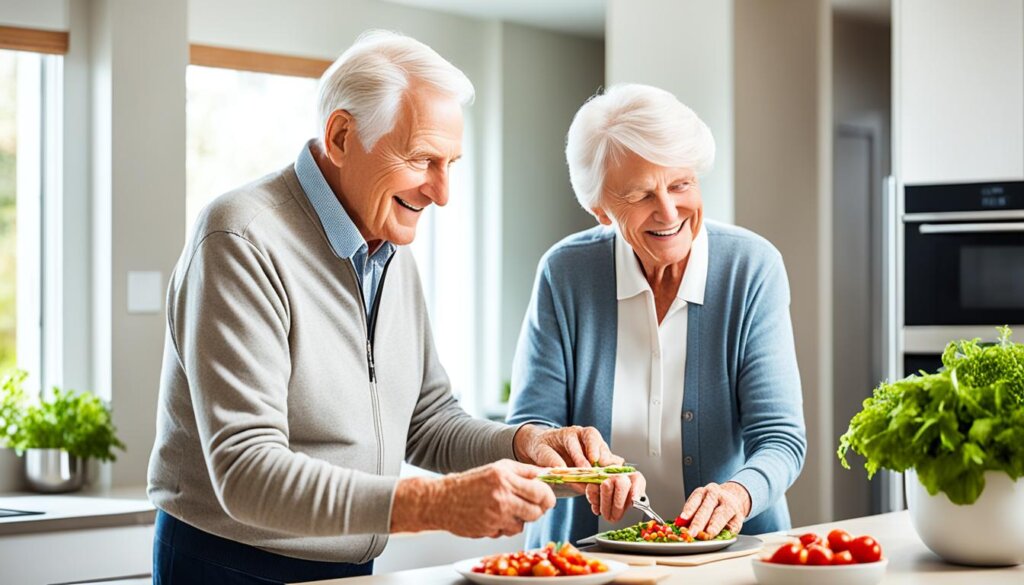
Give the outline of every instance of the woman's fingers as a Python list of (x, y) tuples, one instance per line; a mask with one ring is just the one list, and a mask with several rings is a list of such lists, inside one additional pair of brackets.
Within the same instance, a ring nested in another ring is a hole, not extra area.
[(690, 532), (695, 535), (700, 532), (704, 531), (711, 516), (720, 501), (717, 492), (713, 489), (706, 489), (703, 492), (703, 499), (693, 516), (689, 528)]
[(600, 506), (600, 485), (592, 484), (588, 484), (586, 487), (586, 497), (589, 504), (590, 502), (592, 513), (599, 516), (601, 511)]
[(712, 536), (717, 536), (726, 526), (728, 522), (732, 520), (737, 514), (736, 510), (726, 501), (720, 501), (719, 504), (712, 514), (708, 522), (705, 532)]
[(688, 520), (693, 518), (701, 504), (703, 503), (705, 488), (703, 487), (695, 488), (685, 503), (680, 514), (683, 518)]
[(618, 522), (623, 516), (628, 508), (631, 507), (631, 501), (628, 499), (631, 488), (631, 482), (627, 477), (617, 476), (605, 481), (612, 482), (614, 487), (613, 503), (611, 515), (608, 519), (611, 522)]

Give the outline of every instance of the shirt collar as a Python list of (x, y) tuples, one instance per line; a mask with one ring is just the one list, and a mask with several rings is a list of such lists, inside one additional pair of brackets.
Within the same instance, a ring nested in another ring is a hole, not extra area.
[[(359, 252), (367, 253), (368, 248), (367, 244), (352, 220), (325, 179), (314, 159), (310, 148), (315, 139), (312, 139), (303, 147), (295, 163), (295, 169), (301, 186), (311, 204), (316, 212), (334, 253), (340, 258), (352, 259)], [(385, 241), (373, 257), (389, 257), (395, 250), (395, 245)]]
[[(705, 227), (703, 223), (691, 246), (690, 256), (676, 296), (687, 303), (703, 304), (708, 268), (708, 239)], [(618, 300), (628, 299), (651, 289), (632, 248), (617, 230), (615, 242), (616, 288)]]

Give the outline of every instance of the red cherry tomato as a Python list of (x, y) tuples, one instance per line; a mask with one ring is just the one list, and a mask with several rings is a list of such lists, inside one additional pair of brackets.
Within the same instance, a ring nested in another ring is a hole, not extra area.
[(852, 556), (851, 552), (849, 550), (845, 550), (834, 554), (832, 561), (832, 565), (847, 565), (854, 564), (856, 562)]
[(803, 564), (807, 557), (807, 552), (800, 543), (790, 543), (780, 546), (770, 557), (769, 562), (781, 564)]
[(867, 563), (879, 561), (882, 555), (881, 548), (875, 539), (870, 536), (860, 536), (852, 541), (849, 549), (854, 559), (859, 563)]
[(820, 537), (816, 534), (812, 533), (806, 533), (799, 536), (799, 539), (802, 545), (806, 547), (811, 546), (809, 545), (820, 543), (821, 541)]
[(675, 527), (686, 527), (690, 524), (690, 520), (686, 519), (679, 515), (674, 522)]
[(848, 550), (853, 539), (851, 535), (847, 531), (840, 529), (835, 529), (828, 533), (827, 539), (828, 544), (832, 551), (837, 552), (842, 552)]
[(832, 564), (834, 555), (832, 551), (822, 544), (812, 544), (807, 547), (807, 565), (828, 565)]

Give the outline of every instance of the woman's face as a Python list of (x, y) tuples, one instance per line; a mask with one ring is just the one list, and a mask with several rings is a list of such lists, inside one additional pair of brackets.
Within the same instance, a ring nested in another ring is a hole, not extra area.
[(648, 275), (653, 270), (683, 261), (688, 257), (693, 241), (702, 226), (703, 206), (697, 177), (691, 169), (665, 167), (654, 164), (629, 151), (618, 163), (611, 163), (606, 171), (600, 203), (593, 211), (601, 223), (607, 225), (617, 224), (620, 233), (631, 247)]

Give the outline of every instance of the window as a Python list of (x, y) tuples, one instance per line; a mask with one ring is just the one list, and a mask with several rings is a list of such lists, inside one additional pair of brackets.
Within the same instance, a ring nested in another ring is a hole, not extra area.
[[(190, 65), (187, 72), (187, 225), (190, 230), (201, 209), (217, 196), (292, 163), (307, 140), (319, 134), (316, 107), (318, 79)], [(450, 180), (450, 201), (444, 209), (429, 208), (424, 212), (412, 250), (418, 265), (439, 356), (452, 382), (453, 390), (470, 412), (479, 412), (484, 402), (477, 388), (479, 354), (475, 323), (475, 284), (474, 167), (471, 118), (467, 115), (463, 146), (463, 159), (453, 165)]]
[(294, 161), (304, 143), (316, 134), (316, 79), (191, 65), (187, 69), (186, 79), (187, 97), (187, 199), (186, 203), (187, 225), (190, 229), (200, 211), (217, 196), (281, 168)]
[(55, 183), (46, 176), (57, 171), (55, 165), (45, 163), (54, 145), (48, 137), (57, 121), (50, 115), (55, 98), (55, 72), (60, 66), (60, 57), (0, 49), (0, 374), (17, 367), (29, 371), (31, 384), (39, 388), (43, 370), (43, 323), (44, 225), (45, 217), (44, 192)]

